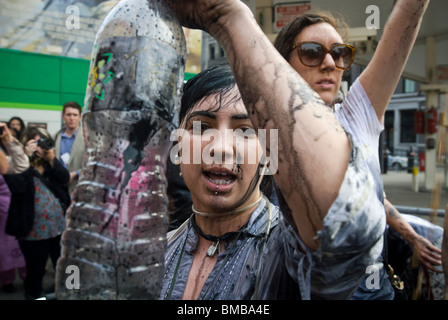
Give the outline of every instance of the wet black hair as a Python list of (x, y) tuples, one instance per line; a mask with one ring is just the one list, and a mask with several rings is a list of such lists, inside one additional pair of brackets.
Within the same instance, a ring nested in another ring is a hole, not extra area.
[[(234, 76), (230, 67), (227, 63), (222, 63), (213, 66), (197, 74), (197, 75), (186, 82), (183, 88), (183, 94), (181, 100), (181, 104), (179, 116), (179, 121), (181, 125), (186, 116), (193, 107), (207, 97), (217, 95), (217, 99), (216, 104), (211, 105), (211, 110), (217, 111), (222, 107), (221, 102), (225, 96), (229, 94), (232, 89), (236, 87), (236, 84)], [(238, 102), (242, 97), (238, 94), (230, 101), (234, 103)]]

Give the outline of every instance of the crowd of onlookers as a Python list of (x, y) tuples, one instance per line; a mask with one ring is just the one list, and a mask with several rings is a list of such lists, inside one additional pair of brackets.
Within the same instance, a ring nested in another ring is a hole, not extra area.
[(65, 213), (71, 201), (70, 194), (79, 178), (84, 149), (84, 137), (80, 129), (82, 108), (75, 102), (71, 101), (64, 104), (62, 112), (63, 128), (52, 136), (44, 127), (26, 126), (24, 121), (19, 117), (13, 117), (6, 123), (0, 122), (0, 280), (1, 290), (7, 293), (11, 293), (18, 289), (13, 285), (18, 274), (23, 280), (25, 299), (36, 299), (44, 295), (43, 280), (48, 260), (50, 258), (54, 268), (61, 251), (60, 238), (65, 226)]

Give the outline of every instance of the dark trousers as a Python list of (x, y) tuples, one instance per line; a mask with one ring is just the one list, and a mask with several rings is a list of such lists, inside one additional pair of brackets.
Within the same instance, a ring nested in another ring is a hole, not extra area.
[(43, 279), (45, 272), (46, 262), (50, 256), (54, 268), (56, 269), (57, 260), (60, 256), (61, 252), (61, 244), (60, 246), (61, 236), (56, 236), (58, 237), (42, 240), (19, 240), (19, 245), (25, 259), (26, 265), (26, 277), (24, 281), (25, 299), (35, 299), (42, 296), (43, 287)]

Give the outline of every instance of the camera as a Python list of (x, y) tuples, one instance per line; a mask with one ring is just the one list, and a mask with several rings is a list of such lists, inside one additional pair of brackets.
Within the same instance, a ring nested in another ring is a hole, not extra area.
[(0, 135), (3, 134), (4, 128), (2, 127), (0, 127)]
[(37, 141), (37, 146), (42, 147), (40, 148), (48, 150), (51, 149), (55, 147), (55, 143), (53, 139), (49, 138), (42, 138)]

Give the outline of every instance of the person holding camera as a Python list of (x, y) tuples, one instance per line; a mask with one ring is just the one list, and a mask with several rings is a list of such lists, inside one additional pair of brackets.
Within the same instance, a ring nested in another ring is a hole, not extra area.
[(52, 260), (53, 265), (56, 269), (56, 264), (61, 252), (60, 239), (65, 226), (65, 213), (70, 203), (70, 198), (67, 187), (70, 177), (69, 172), (55, 156), (54, 147), (54, 141), (46, 130), (38, 127), (29, 127), (25, 132), (23, 139), (25, 150), (30, 159), (30, 168), (19, 174), (4, 175), (5, 180), (11, 192), (11, 200), (5, 232), (17, 238), (26, 263), (26, 277), (24, 281), (25, 299), (35, 299), (41, 297), (43, 292), (42, 284), (45, 273), (45, 268), (48, 257)]

